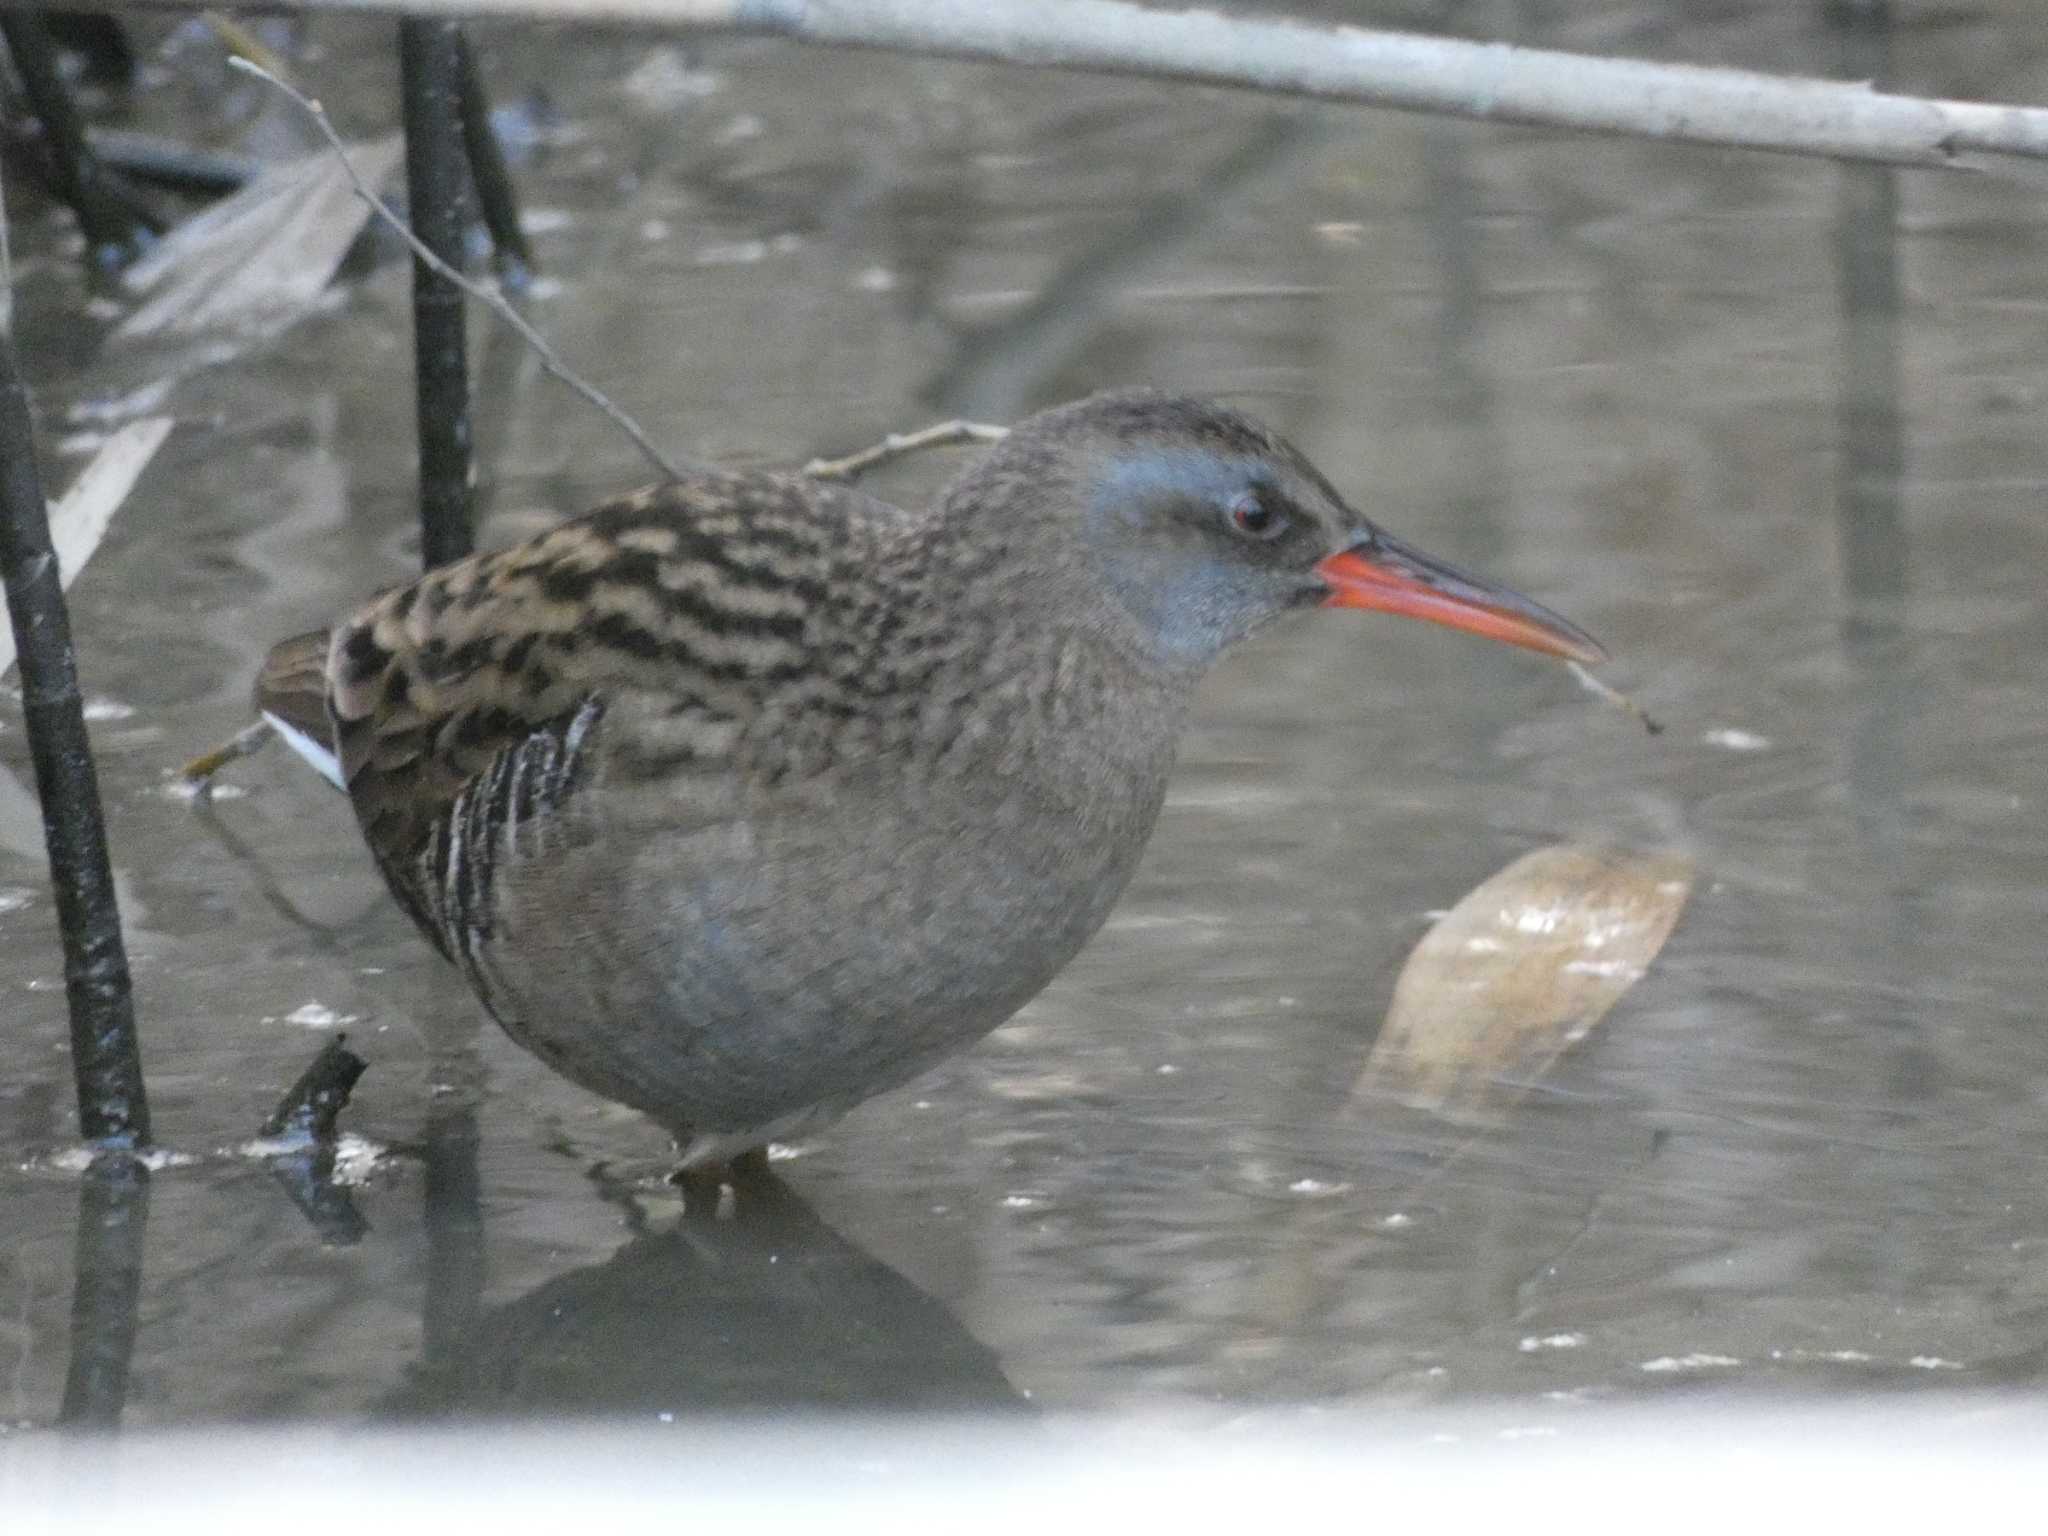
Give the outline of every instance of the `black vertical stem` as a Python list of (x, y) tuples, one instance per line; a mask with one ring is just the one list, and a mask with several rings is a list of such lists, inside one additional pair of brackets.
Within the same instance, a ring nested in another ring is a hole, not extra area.
[(121, 20), (104, 12), (80, 11), (49, 11), (43, 16), (50, 35), (59, 45), (83, 56), (85, 79), (123, 87), (133, 83), (137, 66), (134, 50)]
[[(413, 297), (423, 563), (430, 568), (463, 557), (473, 548), (470, 515), (471, 439), (463, 293), (415, 256)], [(460, 32), (455, 23), (405, 18), (398, 23), (409, 205), (413, 229), (422, 242), (450, 267), (459, 270), (463, 262), (466, 165), (459, 120)]]
[(124, 1152), (100, 1157), (82, 1178), (76, 1239), (74, 1291), (70, 1324), (70, 1356), (59, 1419), (63, 1424), (110, 1429), (119, 1423), (125, 1402), (137, 1322), (150, 1187), (148, 1171), (137, 1157)]
[(0, 13), (0, 27), (48, 146), (57, 193), (75, 212), (96, 264), (105, 271), (120, 267), (134, 252), (141, 231), (109, 192), (98, 161), (88, 143), (76, 105), (58, 67), (55, 47), (43, 17), (21, 12)]
[(520, 225), (516, 195), (500, 143), (490, 121), (488, 101), (467, 35), (458, 31), (457, 41), (460, 77), (459, 104), (463, 140), (480, 211), (492, 241), (495, 265), (502, 283), (509, 288), (523, 289), (530, 280), (534, 258)]
[(73, 1065), (82, 1133), (88, 1141), (140, 1146), (149, 1139), (149, 1119), (125, 952), (94, 767), (84, 723), (68, 617), (35, 455), (30, 405), (9, 338), (0, 334), (0, 571), (17, 646), (26, 727), (40, 802), (63, 946)]

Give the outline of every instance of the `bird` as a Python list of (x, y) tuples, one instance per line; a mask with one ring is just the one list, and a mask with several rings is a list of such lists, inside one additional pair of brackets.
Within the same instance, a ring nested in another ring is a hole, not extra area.
[(1605, 655), (1589, 634), (1532, 600), (1417, 551), (1357, 512), (1296, 447), (1249, 415), (1207, 399), (1143, 389), (1105, 392), (1028, 417), (918, 510), (805, 476), (709, 468), (617, 498), (520, 543), (449, 563), (271, 651), (254, 686), (260, 714), (346, 795), (391, 894), (510, 1036), (575, 1084), (647, 1114), (674, 1137), (681, 1171), (724, 1167), (821, 1128), (998, 1027), (1052, 980), (1104, 923), (1153, 832), (1197, 682), (1232, 645), (1295, 610), (1329, 606), (1404, 614), (1590, 665)]

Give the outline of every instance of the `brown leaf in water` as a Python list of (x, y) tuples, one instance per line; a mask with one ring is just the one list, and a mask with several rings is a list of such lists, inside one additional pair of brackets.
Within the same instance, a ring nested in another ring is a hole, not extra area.
[(1382, 1028), (1356, 1088), (1358, 1096), (1388, 1096), (1457, 1118), (1483, 1117), (1493, 1102), (1527, 1085), (1549, 1069), (1566, 1048), (1590, 1032), (1649, 966), (1672, 932), (1691, 889), (1694, 865), (1684, 855), (1562, 845), (1529, 852), (1477, 887), (1423, 937), (1402, 969)]

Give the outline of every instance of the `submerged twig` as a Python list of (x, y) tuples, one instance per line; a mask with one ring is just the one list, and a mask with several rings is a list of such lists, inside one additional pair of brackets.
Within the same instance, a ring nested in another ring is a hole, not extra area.
[(135, 181), (194, 196), (225, 196), (239, 191), (256, 178), (262, 165), (252, 157), (205, 150), (143, 132), (95, 127), (88, 130), (88, 140), (105, 168)]
[(335, 1136), (339, 1114), (348, 1103), (354, 1087), (368, 1064), (346, 1047), (346, 1033), (336, 1033), (288, 1090), (258, 1132), (264, 1138), (291, 1136), (330, 1142)]
[(1579, 662), (1568, 660), (1566, 665), (1573, 676), (1585, 690), (1614, 707), (1638, 719), (1649, 734), (1656, 735), (1663, 733), (1664, 726), (1633, 698), (1608, 684)]
[(336, 1147), (332, 1141), (319, 1141), (267, 1160), (268, 1172), (313, 1228), (324, 1246), (345, 1247), (360, 1241), (370, 1227), (355, 1205), (351, 1191), (335, 1179)]
[(1010, 431), (1002, 426), (955, 419), (906, 433), (892, 433), (875, 445), (838, 459), (816, 458), (804, 465), (801, 473), (808, 477), (827, 480), (851, 480), (871, 468), (926, 448), (970, 442), (992, 443), (1002, 441)]
[(296, 1151), (267, 1159), (267, 1171), (313, 1228), (325, 1247), (344, 1247), (358, 1243), (369, 1230), (369, 1224), (356, 1207), (351, 1190), (334, 1178), (338, 1150), (333, 1142), (316, 1142)]
[(348, 1190), (335, 1181), (337, 1122), (367, 1064), (345, 1046), (346, 1035), (338, 1032), (288, 1090), (258, 1133), (265, 1140), (284, 1139), (286, 1146), (265, 1161), (274, 1178), (328, 1246), (345, 1246), (360, 1240), (368, 1229)]
[(137, 1328), (150, 1197), (150, 1174), (143, 1160), (129, 1151), (112, 1151), (95, 1157), (81, 1181), (75, 1242), (74, 1287), (70, 1320), (70, 1353), (58, 1419), (59, 1424), (90, 1429), (111, 1429), (119, 1423), (125, 1404)]
[(567, 365), (537, 330), (502, 296), (456, 270), (428, 248), (357, 173), (338, 134), (321, 105), (284, 80), (244, 58), (231, 57), (228, 65), (265, 81), (287, 95), (311, 118), (347, 171), (352, 187), (382, 222), (394, 231), (423, 263), (487, 307), (533, 348), (544, 370), (592, 404), (626, 434), (654, 466), (670, 479), (683, 479), (686, 471), (660, 449), (634, 419)]

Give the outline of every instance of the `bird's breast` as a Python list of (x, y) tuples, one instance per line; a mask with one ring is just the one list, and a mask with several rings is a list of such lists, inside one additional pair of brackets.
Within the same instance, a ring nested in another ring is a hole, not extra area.
[(1100, 927), (1137, 864), (1163, 799), (1177, 720), (1146, 717), (1142, 698), (1113, 728), (1046, 729), (1045, 705), (1024, 693), (982, 699), (971, 717), (897, 752), (829, 752), (817, 772), (710, 776), (668, 802), (644, 780), (629, 794), (600, 782), (586, 809), (583, 833), (528, 876), (511, 875), (493, 966), (500, 1017), (561, 1069), (609, 1094), (703, 1131), (751, 1127), (822, 1104), (848, 1104), (900, 1081), (999, 1024), (1046, 985)]

